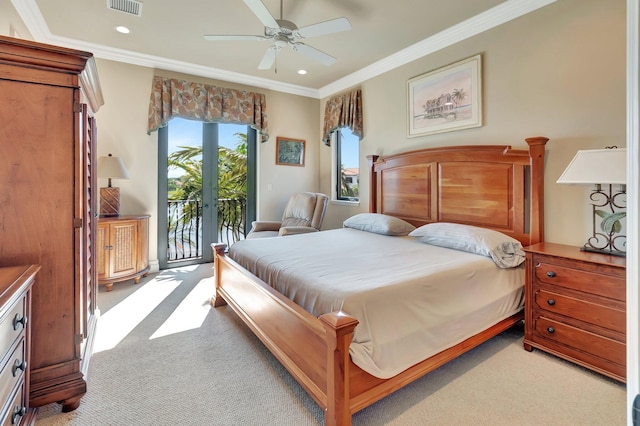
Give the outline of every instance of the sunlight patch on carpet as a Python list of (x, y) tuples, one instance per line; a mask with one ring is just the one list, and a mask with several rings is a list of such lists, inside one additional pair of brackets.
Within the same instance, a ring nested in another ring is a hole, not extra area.
[(149, 339), (153, 339), (201, 327), (201, 326), (208, 314), (210, 307), (209, 299), (211, 298), (212, 288), (214, 288), (213, 277), (202, 279), (184, 299), (171, 315)]
[(181, 272), (187, 272), (194, 269), (192, 266), (183, 268), (178, 268), (160, 274), (151, 281), (139, 289), (101, 316), (98, 322), (94, 351), (96, 353), (114, 348), (168, 296), (181, 284), (183, 280), (174, 278)]

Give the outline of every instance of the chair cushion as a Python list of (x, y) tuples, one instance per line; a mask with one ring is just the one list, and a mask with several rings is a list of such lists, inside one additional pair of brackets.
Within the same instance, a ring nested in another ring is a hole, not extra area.
[(316, 206), (316, 194), (306, 192), (293, 195), (287, 204), (282, 219), (282, 226), (312, 226), (312, 222)]
[(250, 232), (246, 237), (246, 239), (269, 238), (267, 237), (278, 237), (279, 235), (279, 231), (260, 231), (258, 232)]

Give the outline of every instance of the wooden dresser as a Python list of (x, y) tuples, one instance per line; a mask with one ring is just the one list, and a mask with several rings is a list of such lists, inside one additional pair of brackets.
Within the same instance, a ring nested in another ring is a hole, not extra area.
[(77, 408), (86, 390), (86, 375), (98, 310), (96, 306), (97, 282), (95, 263), (95, 241), (97, 204), (96, 163), (96, 129), (93, 114), (103, 104), (94, 59), (90, 53), (0, 36), (0, 157), (4, 163), (0, 170), (0, 266), (39, 264), (41, 268), (32, 297), (32, 338), (29, 401), (33, 408), (58, 401), (65, 412)]
[(107, 291), (111, 291), (113, 283), (133, 279), (135, 283), (139, 283), (141, 277), (147, 275), (149, 271), (148, 239), (149, 231), (149, 215), (144, 215), (133, 216), (101, 217), (98, 221), (97, 245), (98, 267), (98, 276), (99, 284), (105, 285)]
[(0, 268), (0, 351), (1, 355), (0, 360), (0, 424), (5, 425), (34, 424), (35, 420), (34, 411), (28, 409), (29, 379), (29, 371), (27, 367), (30, 362), (31, 322), (31, 299), (32, 287), (36, 279), (36, 275), (41, 267), (36, 265), (29, 265)]
[(626, 258), (580, 251), (578, 247), (549, 243), (541, 243), (525, 248), (527, 277), (525, 288), (525, 325), (524, 348), (529, 351), (535, 347), (625, 383), (626, 367), (626, 312), (625, 308), (626, 288)]

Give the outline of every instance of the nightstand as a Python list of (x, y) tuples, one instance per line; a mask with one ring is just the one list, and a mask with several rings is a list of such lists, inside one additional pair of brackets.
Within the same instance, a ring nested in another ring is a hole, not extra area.
[(149, 215), (106, 217), (99, 217), (97, 231), (98, 283), (105, 286), (107, 291), (111, 291), (114, 283), (132, 279), (136, 284), (140, 282), (141, 277), (146, 276), (150, 270), (148, 248), (149, 222)]
[(525, 311), (525, 325), (524, 348), (529, 351), (537, 348), (625, 383), (626, 367), (626, 312), (625, 308), (626, 290), (626, 259), (622, 257), (581, 251), (578, 247), (549, 243), (541, 243), (524, 248), (526, 255)]

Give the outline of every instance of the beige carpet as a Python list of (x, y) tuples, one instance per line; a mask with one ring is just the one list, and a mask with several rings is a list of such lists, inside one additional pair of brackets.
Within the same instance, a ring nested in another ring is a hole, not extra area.
[[(41, 407), (36, 426), (63, 425), (97, 426), (102, 425), (320, 425), (324, 424), (322, 412), (228, 307), (210, 309), (207, 299), (212, 290), (212, 267), (208, 265), (164, 271), (144, 279), (138, 286), (128, 282), (115, 284), (112, 292), (100, 292), (99, 299), (102, 315), (96, 343), (97, 351), (91, 361), (87, 393), (76, 411), (62, 414), (58, 404)], [(537, 350), (529, 353), (522, 348), (522, 327), (517, 326), (353, 416), (353, 425), (625, 425), (625, 386)]]

